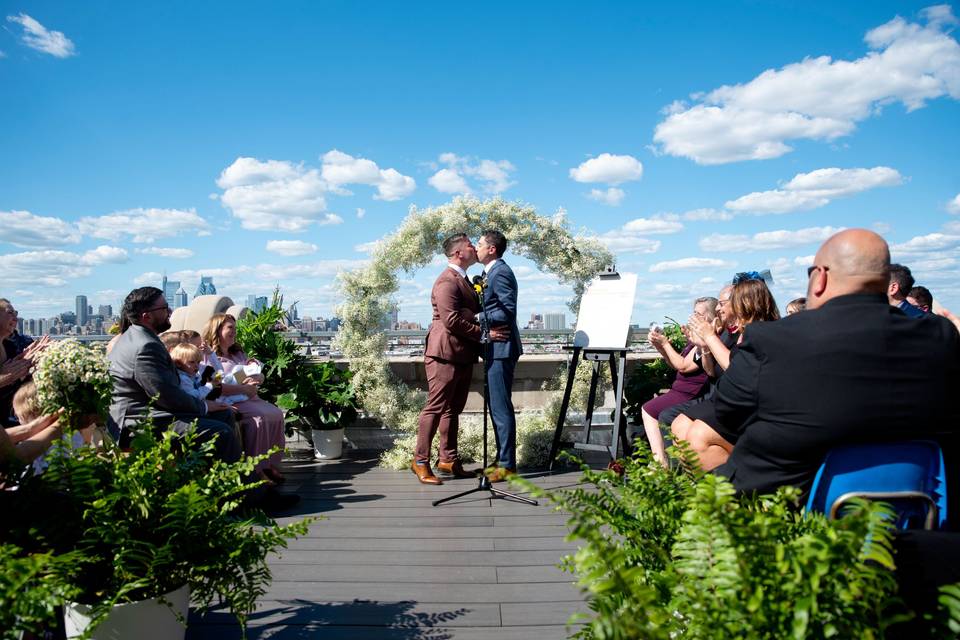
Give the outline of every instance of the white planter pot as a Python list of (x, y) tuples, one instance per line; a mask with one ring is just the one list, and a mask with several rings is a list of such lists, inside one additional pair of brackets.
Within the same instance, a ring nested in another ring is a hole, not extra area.
[(312, 430), (312, 439), (316, 459), (324, 460), (341, 458), (342, 452), (342, 448), (344, 433), (344, 428), (326, 430)]
[[(132, 638), (139, 640), (183, 640), (186, 632), (186, 621), (189, 609), (189, 587), (185, 585), (180, 588), (165, 595), (164, 598), (170, 605), (160, 603), (157, 598), (114, 606), (106, 617), (96, 628), (91, 636), (93, 640), (118, 640)], [(64, 608), (65, 625), (67, 638), (78, 638), (84, 633), (91, 621), (90, 614), (91, 606), (69, 602)]]

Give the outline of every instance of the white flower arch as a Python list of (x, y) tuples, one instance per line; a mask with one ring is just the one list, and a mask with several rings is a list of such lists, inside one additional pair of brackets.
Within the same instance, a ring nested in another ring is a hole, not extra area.
[(364, 409), (384, 424), (409, 433), (416, 430), (417, 418), (425, 399), (423, 392), (411, 389), (391, 372), (385, 354), (387, 339), (380, 326), (399, 288), (397, 272), (412, 273), (429, 264), (441, 251), (442, 240), (457, 232), (464, 232), (474, 239), (486, 228), (498, 228), (508, 239), (510, 253), (527, 257), (545, 271), (555, 274), (560, 282), (571, 286), (575, 295), (568, 305), (575, 314), (586, 285), (614, 258), (604, 246), (594, 239), (571, 233), (563, 209), (551, 217), (540, 216), (533, 207), (496, 198), (484, 201), (459, 197), (444, 205), (423, 210), (411, 207), (409, 215), (395, 232), (375, 245), (369, 266), (340, 275), (340, 284), (345, 301), (337, 310), (342, 322), (337, 339), (337, 345), (350, 362), (359, 399)]

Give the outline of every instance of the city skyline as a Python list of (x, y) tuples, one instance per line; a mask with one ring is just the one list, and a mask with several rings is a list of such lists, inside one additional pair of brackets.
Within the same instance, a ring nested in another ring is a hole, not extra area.
[[(215, 278), (217, 291), (239, 302), (269, 294), (278, 283), (288, 302), (299, 301), (303, 315), (332, 317), (337, 303), (336, 273), (365, 264), (372, 244), (397, 228), (410, 209), (440, 205), (461, 194), (529, 202), (545, 216), (563, 210), (573, 229), (601, 240), (615, 253), (620, 270), (640, 275), (633, 323), (686, 317), (696, 296), (713, 295), (738, 271), (770, 269), (779, 307), (806, 290), (805, 269), (822, 239), (847, 226), (874, 228), (889, 240), (893, 253), (946, 307), (960, 309), (960, 178), (952, 161), (960, 136), (960, 58), (955, 5), (918, 2), (763, 4), (749, 2), (697, 3), (693, 8), (623, 2), (459, 5), (427, 2), (409, 6), (383, 4), (376, 13), (346, 2), (269, 6), (253, 2), (111, 6), (108, 20), (76, 2), (17, 0), (6, 4), (0, 36), (0, 81), (8, 93), (0, 108), (11, 153), (0, 155), (0, 262), (9, 280), (3, 292), (26, 316), (43, 318), (73, 307), (76, 294), (118, 306), (137, 285), (159, 286), (164, 275), (192, 298), (203, 276)], [(572, 290), (507, 249), (520, 285), (518, 315), (567, 313)], [(416, 273), (398, 273), (401, 317), (426, 325), (430, 319), (430, 287), (445, 261), (441, 256)]]

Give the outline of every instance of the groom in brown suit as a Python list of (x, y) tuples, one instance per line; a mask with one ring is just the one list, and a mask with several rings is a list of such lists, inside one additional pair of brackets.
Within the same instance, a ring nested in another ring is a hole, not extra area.
[[(466, 269), (477, 263), (476, 249), (465, 234), (460, 233), (447, 238), (442, 245), (449, 262), (448, 267), (439, 275), (432, 289), (431, 302), (433, 309), (432, 321), (427, 335), (424, 361), (428, 387), (428, 398), (419, 418), (417, 442), (412, 470), (423, 484), (443, 484), (433, 473), (429, 464), (432, 442), (438, 430), (440, 437), (438, 470), (456, 477), (473, 477), (477, 474), (464, 470), (457, 451), (458, 419), (465, 405), (472, 376), (473, 366), (480, 352), (482, 332), (474, 317), (481, 310), (478, 297), (468, 279)], [(502, 330), (491, 330), (490, 340), (504, 340), (510, 333)]]

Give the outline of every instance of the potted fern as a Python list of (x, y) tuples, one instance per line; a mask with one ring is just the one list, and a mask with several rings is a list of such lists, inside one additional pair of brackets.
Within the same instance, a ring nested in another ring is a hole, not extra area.
[(357, 419), (358, 403), (352, 382), (352, 373), (348, 370), (342, 370), (329, 361), (303, 367), (293, 385), (293, 390), (278, 396), (277, 405), (287, 411), (287, 421), (305, 431), (309, 431), (316, 459), (336, 459), (342, 455), (342, 445), (345, 427)]
[[(71, 451), (58, 443), (48, 457), (49, 465), (43, 475), (22, 479), (14, 497), (6, 501), (0, 538), (18, 549), (20, 558), (75, 555), (71, 563), (49, 563), (49, 582), (64, 586), (54, 592), (68, 594), (73, 603), (64, 603), (69, 637), (183, 638), (188, 602), (192, 602), (203, 612), (217, 599), (226, 603), (242, 625), (272, 578), (265, 560), (268, 553), (285, 546), (288, 539), (305, 533), (308, 520), (282, 527), (259, 512), (244, 512), (241, 507), (256, 458), (228, 465), (216, 459), (212, 442), (199, 444), (191, 433), (183, 437), (147, 428), (136, 436), (128, 452), (109, 444), (101, 449), (86, 447)], [(153, 622), (145, 617), (144, 609), (158, 616)]]

